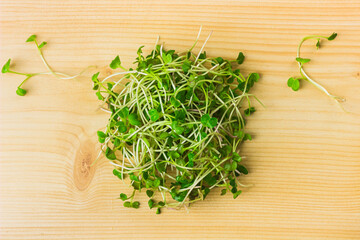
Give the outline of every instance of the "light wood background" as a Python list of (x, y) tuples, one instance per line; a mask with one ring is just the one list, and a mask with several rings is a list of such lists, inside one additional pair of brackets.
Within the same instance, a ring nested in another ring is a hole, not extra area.
[[(49, 41), (44, 52), (49, 62), (56, 70), (74, 74), (89, 65), (97, 64), (103, 76), (112, 72), (106, 65), (119, 53), (125, 66), (131, 66), (140, 45), (145, 45), (145, 51), (150, 52), (159, 33), (166, 47), (182, 51), (191, 47), (201, 24), (203, 28), (202, 42), (210, 31), (214, 32), (206, 47), (208, 55), (236, 58), (238, 51), (243, 51), (247, 57), (241, 69), (246, 73), (253, 71), (261, 73), (261, 80), (252, 91), (266, 104), (249, 119), (248, 131), (255, 136), (253, 141), (245, 143), (242, 148), (250, 174), (241, 180), (252, 185), (236, 201), (229, 195), (222, 197), (213, 192), (204, 202), (193, 205), (188, 212), (166, 210), (159, 216), (147, 208), (144, 195), (139, 198), (143, 205), (137, 210), (123, 208), (117, 194), (131, 191), (112, 175), (112, 167), (104, 158), (93, 167), (88, 167), (96, 157), (99, 146), (96, 142), (96, 131), (105, 125), (108, 115), (98, 110), (99, 103), (92, 89), (91, 71), (76, 80), (59, 80), (52, 77), (40, 77), (32, 79), (24, 86), (29, 91), (26, 97), (18, 97), (14, 91), (23, 78), (8, 74), (0, 76), (0, 239), (248, 239), (360, 239), (360, 0), (329, 0), (217, 1), (206, 0), (188, 1), (141, 1), (81, 0), (77, 1), (13, 0), (1, 0), (0, 64), (11, 57), (14, 63), (13, 69), (32, 72), (44, 71), (34, 46), (24, 42), (30, 34), (37, 34), (40, 40)], [(287, 78), (298, 73), (295, 59), (297, 43), (304, 36), (310, 34), (330, 35), (334, 30), (339, 34), (335, 41), (325, 42), (320, 50), (316, 51), (313, 43), (304, 45), (304, 56), (313, 58), (307, 69), (311, 75), (335, 94), (346, 97), (347, 101), (343, 106), (351, 113), (345, 113), (332, 101), (308, 83), (303, 83), (299, 92), (293, 92), (286, 85)]]

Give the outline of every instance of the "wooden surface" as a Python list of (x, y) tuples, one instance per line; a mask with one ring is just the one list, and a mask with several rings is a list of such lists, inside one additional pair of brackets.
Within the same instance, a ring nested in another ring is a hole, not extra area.
[[(202, 42), (211, 29), (215, 31), (205, 48), (209, 55), (235, 58), (240, 50), (247, 56), (242, 68), (245, 73), (252, 71), (261, 72), (261, 80), (253, 91), (265, 103), (266, 108), (260, 108), (249, 120), (248, 130), (256, 137), (242, 146), (243, 155), (247, 156), (245, 163), (251, 173), (241, 180), (252, 185), (236, 201), (229, 195), (220, 198), (219, 192), (210, 194), (206, 201), (193, 205), (188, 212), (167, 210), (157, 216), (144, 204), (137, 210), (123, 208), (117, 194), (131, 190), (113, 176), (111, 166), (104, 158), (94, 167), (88, 167), (96, 157), (99, 146), (96, 142), (96, 131), (106, 124), (107, 114), (98, 110), (98, 102), (92, 90), (91, 72), (76, 80), (59, 80), (52, 77), (40, 77), (32, 79), (24, 87), (29, 90), (27, 97), (18, 97), (14, 91), (23, 78), (12, 75), (1, 75), (0, 84), (0, 239), (257, 239), (360, 239), (360, 1), (277, 0), (273, 1), (138, 1), (82, 0), (78, 1), (2, 0), (1, 4), (0, 62), (4, 63), (10, 56), (14, 62), (14, 69), (28, 71), (44, 71), (33, 44), (23, 43), (29, 35), (36, 33), (40, 40), (49, 41), (44, 50), (47, 59), (56, 70), (74, 74), (89, 65), (97, 64), (104, 75), (112, 72), (106, 66), (118, 53), (126, 66), (130, 66), (140, 45), (145, 45), (145, 51), (150, 52), (159, 33), (166, 46), (182, 51), (190, 48), (196, 36), (199, 26), (203, 25)], [(292, 92), (286, 85), (287, 78), (298, 73), (294, 59), (297, 45), (303, 36), (310, 34), (330, 35), (334, 31), (340, 33), (335, 41), (324, 43), (322, 49), (316, 52), (313, 44), (305, 44), (303, 53), (313, 59), (307, 68), (311, 75), (335, 94), (346, 97), (347, 101), (344, 106), (350, 113), (345, 113), (332, 101), (306, 82), (299, 92)], [(145, 195), (139, 199), (144, 203)]]

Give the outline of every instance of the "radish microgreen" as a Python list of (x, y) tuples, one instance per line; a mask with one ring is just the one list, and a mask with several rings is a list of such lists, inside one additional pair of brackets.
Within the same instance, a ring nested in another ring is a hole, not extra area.
[(11, 70), (10, 69), (11, 59), (7, 59), (9, 60), (3, 65), (2, 69), (2, 73), (10, 73), (25, 76), (25, 78), (17, 88), (16, 93), (17, 95), (21, 96), (25, 96), (27, 92), (27, 90), (23, 89), (22, 86), (25, 83), (31, 78), (38, 75), (47, 75), (51, 74), (60, 79), (72, 79), (77, 77), (83, 73), (86, 69), (80, 73), (76, 75), (72, 76), (59, 72), (56, 72), (51, 69), (44, 57), (42, 52), (42, 48), (48, 43), (46, 42), (42, 42), (38, 44), (36, 35), (32, 35), (25, 41), (28, 42), (33, 42), (35, 45), (37, 49), (41, 59), (48, 71), (49, 72), (28, 73), (24, 73)]
[(299, 44), (297, 50), (297, 55), (296, 59), (295, 59), (298, 64), (301, 77), (290, 77), (287, 82), (288, 87), (297, 92), (300, 87), (300, 80), (305, 80), (309, 82), (332, 99), (333, 99), (338, 103), (345, 101), (345, 99), (331, 94), (321, 85), (309, 77), (307, 73), (305, 71), (303, 67), (306, 63), (310, 62), (310, 59), (300, 57), (300, 53), (301, 47), (305, 41), (312, 39), (316, 40), (316, 48), (319, 49), (321, 45), (321, 40), (325, 39), (329, 41), (331, 41), (335, 39), (337, 35), (338, 34), (334, 32), (333, 34), (328, 37), (323, 36), (319, 35), (310, 35), (303, 38)]
[[(143, 55), (143, 45), (137, 50), (136, 69), (124, 69), (118, 55), (110, 64), (110, 68), (123, 70), (99, 80), (99, 72), (92, 77), (96, 94), (108, 106), (104, 110), (110, 113), (109, 122), (104, 132), (98, 132), (99, 142), (103, 144), (102, 149), (106, 156), (115, 167), (116, 173), (121, 173), (121, 179), (127, 175), (134, 190), (132, 196), (120, 195), (125, 207), (137, 208), (141, 205), (133, 200), (136, 192), (144, 190), (149, 198), (148, 203), (149, 208), (156, 208), (156, 213), (160, 214), (160, 209), (166, 207), (176, 208), (202, 200), (215, 188), (222, 187), (221, 196), (230, 191), (235, 199), (242, 192), (237, 188), (244, 187), (237, 178), (242, 174), (248, 174), (247, 170), (241, 163), (240, 144), (246, 140), (252, 140), (251, 135), (245, 132), (245, 117), (256, 111), (249, 100), (254, 96), (248, 93), (260, 76), (256, 73), (250, 73), (246, 79), (232, 63), (243, 64), (245, 57), (241, 51), (235, 60), (230, 61), (220, 57), (211, 58), (207, 56), (205, 51), (195, 54), (190, 50), (182, 54), (178, 53), (174, 50), (167, 50), (157, 43), (151, 54)], [(247, 109), (240, 111), (244, 104), (248, 105)], [(159, 202), (154, 198), (161, 198)], [(201, 49), (205, 46), (208, 37)]]

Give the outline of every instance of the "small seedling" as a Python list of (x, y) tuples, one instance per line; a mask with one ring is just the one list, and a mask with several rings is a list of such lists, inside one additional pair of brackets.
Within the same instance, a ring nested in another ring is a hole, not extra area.
[(41, 59), (48, 71), (48, 72), (29, 73), (25, 73), (14, 71), (10, 69), (11, 61), (11, 59), (7, 59), (9, 60), (3, 65), (2, 69), (2, 73), (10, 73), (25, 76), (25, 78), (20, 84), (17, 88), (16, 93), (17, 95), (21, 96), (25, 96), (27, 92), (27, 90), (23, 89), (22, 86), (31, 78), (38, 75), (47, 75), (51, 74), (60, 79), (72, 79), (77, 77), (81, 75), (86, 69), (77, 75), (71, 76), (64, 73), (58, 72), (53, 71), (45, 59), (42, 52), (42, 48), (48, 43), (46, 42), (42, 42), (38, 44), (36, 35), (32, 35), (25, 41), (34, 43), (37, 49)]
[(290, 77), (287, 82), (288, 87), (295, 91), (298, 91), (300, 87), (300, 82), (301, 80), (305, 80), (309, 82), (332, 99), (339, 103), (345, 101), (345, 99), (341, 97), (336, 96), (329, 93), (325, 88), (315, 81), (308, 76), (303, 67), (306, 63), (310, 62), (310, 59), (300, 57), (300, 53), (301, 47), (306, 40), (308, 40), (313, 39), (317, 41), (316, 44), (316, 48), (319, 49), (321, 45), (321, 40), (326, 40), (331, 41), (335, 39), (337, 35), (338, 34), (334, 32), (333, 34), (328, 37), (323, 36), (319, 35), (311, 35), (304, 37), (298, 45), (296, 61), (298, 64), (301, 77)]

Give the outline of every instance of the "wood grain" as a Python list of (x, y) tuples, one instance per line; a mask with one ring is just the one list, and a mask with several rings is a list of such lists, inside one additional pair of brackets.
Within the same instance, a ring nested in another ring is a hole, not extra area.
[[(12, 57), (15, 69), (27, 71), (44, 71), (33, 45), (23, 42), (30, 35), (36, 33), (41, 40), (48, 41), (45, 53), (48, 60), (56, 70), (75, 74), (88, 65), (97, 64), (103, 75), (111, 72), (106, 66), (115, 55), (120, 54), (125, 65), (131, 66), (140, 45), (145, 45), (145, 51), (150, 51), (158, 34), (166, 46), (182, 51), (188, 49), (195, 39), (199, 26), (203, 25), (202, 42), (211, 29), (215, 31), (206, 47), (208, 55), (235, 58), (238, 51), (243, 51), (247, 57), (242, 69), (246, 73), (254, 71), (261, 73), (261, 81), (253, 90), (267, 107), (259, 109), (249, 120), (248, 130), (255, 136), (254, 140), (243, 145), (242, 150), (251, 173), (242, 180), (252, 185), (236, 201), (230, 196), (219, 197), (219, 192), (211, 194), (206, 201), (193, 205), (189, 211), (166, 211), (158, 216), (144, 206), (137, 210), (125, 209), (117, 198), (118, 194), (130, 190), (113, 176), (110, 164), (104, 158), (94, 166), (90, 167), (97, 154), (96, 131), (106, 124), (107, 115), (98, 110), (98, 102), (91, 88), (90, 73), (76, 80), (60, 80), (49, 77), (34, 78), (25, 86), (29, 91), (27, 97), (19, 97), (14, 93), (22, 78), (10, 74), (0, 76), (0, 239), (360, 239), (360, 23), (360, 4), (358, 0), (291, 1), (287, 0), (245, 1), (148, 1), (82, 0), (76, 1), (2, 0), (0, 17), (1, 63)], [(334, 94), (346, 97), (345, 108), (351, 113), (345, 113), (332, 101), (307, 83), (303, 83), (301, 91), (294, 93), (286, 85), (287, 77), (298, 74), (294, 59), (297, 44), (303, 36), (314, 33), (329, 35), (334, 31), (340, 33), (335, 41), (325, 43), (318, 52), (311, 43), (304, 46), (304, 55), (313, 58), (306, 70)], [(140, 196), (140, 201), (145, 202), (145, 196)]]

